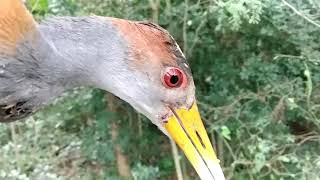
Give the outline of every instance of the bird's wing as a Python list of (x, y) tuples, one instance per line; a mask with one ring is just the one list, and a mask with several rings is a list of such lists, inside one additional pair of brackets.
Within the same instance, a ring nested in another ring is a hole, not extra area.
[(35, 21), (30, 13), (23, 4), (21, 0), (0, 0), (0, 122), (6, 122), (20, 119), (33, 111), (32, 107), (26, 105), (36, 94), (30, 94), (30, 89), (26, 88), (28, 83), (32, 82), (32, 78), (27, 76), (26, 73), (31, 71), (36, 68), (31, 65), (29, 65), (31, 61), (39, 61), (47, 55), (55, 53), (53, 49), (42, 36)]

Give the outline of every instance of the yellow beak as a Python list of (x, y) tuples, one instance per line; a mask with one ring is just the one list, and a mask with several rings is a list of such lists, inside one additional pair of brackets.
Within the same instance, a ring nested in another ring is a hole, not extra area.
[(200, 117), (196, 103), (195, 102), (189, 110), (185, 109), (171, 109), (174, 115), (169, 117), (168, 121), (165, 125), (166, 130), (167, 130), (171, 137), (178, 145), (183, 151), (191, 163), (202, 180), (225, 180), (224, 176), (218, 160), (212, 146), (205, 129)]

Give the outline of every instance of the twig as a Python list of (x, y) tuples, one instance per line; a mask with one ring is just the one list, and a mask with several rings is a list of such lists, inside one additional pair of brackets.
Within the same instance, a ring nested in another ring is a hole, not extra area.
[(21, 167), (20, 164), (20, 160), (19, 155), (18, 144), (17, 146), (18, 142), (17, 143), (16, 129), (15, 131), (16, 127), (15, 123), (11, 123), (10, 126), (11, 136), (14, 147), (14, 150), (16, 162), (19, 168)]
[[(188, 55), (192, 55), (194, 47), (196, 46), (199, 41), (200, 37), (199, 39), (199, 34), (202, 29), (207, 22), (207, 18), (205, 18), (206, 14), (207, 13), (204, 13), (202, 19), (203, 19), (195, 31), (195, 37), (192, 44), (189, 49), (188, 51)], [(218, 3), (214, 1), (210, 1), (208, 6), (208, 10), (209, 12), (209, 8), (213, 5), (211, 4), (212, 2), (217, 4)], [(198, 4), (201, 3), (199, 0)], [(206, 10), (205, 12), (207, 12)]]
[(308, 66), (306, 62), (304, 62), (305, 70), (304, 74), (307, 79), (306, 83), (306, 87), (307, 101), (307, 107), (308, 109), (306, 110), (310, 110), (311, 104), (311, 102), (310, 101), (313, 89), (313, 85), (311, 77), (311, 71), (310, 71)]
[(309, 141), (313, 141), (320, 140), (319, 135), (313, 135), (315, 136), (310, 136), (306, 137), (299, 142), (298, 145), (299, 146), (300, 146), (306, 142)]
[(183, 51), (187, 56), (188, 52), (187, 54), (188, 47), (188, 43), (187, 30), (187, 26), (188, 12), (189, 8), (188, 4), (188, 0), (185, 0), (185, 6), (186, 6), (185, 8), (183, 20)]
[[(127, 179), (132, 179), (132, 176), (130, 166), (127, 158), (125, 154), (122, 153), (122, 149), (120, 145), (117, 141), (118, 135), (118, 126), (114, 118), (111, 121), (110, 127), (111, 125), (111, 138), (115, 146), (115, 154), (116, 158), (117, 168), (119, 175), (120, 176)], [(108, 111), (114, 113), (116, 113), (117, 112), (116, 101), (115, 97), (111, 94), (107, 94), (106, 96)]]
[(272, 59), (275, 60), (276, 60), (280, 58), (291, 58), (298, 59), (302, 59), (302, 60), (306, 58), (307, 57), (301, 56), (288, 55), (284, 54), (278, 54)]
[(232, 149), (232, 148), (228, 142), (222, 137), (220, 138), (223, 138), (224, 143), (229, 151), (231, 156), (233, 158), (234, 162), (237, 158)]
[(320, 24), (317, 23), (305, 15), (290, 4), (285, 0), (282, 0), (282, 2), (292, 10), (298, 15), (305, 19), (306, 20), (310, 23), (320, 28)]
[(197, 28), (195, 32), (195, 39), (194, 39), (192, 44), (189, 50), (188, 49), (188, 54), (191, 55), (192, 55), (194, 47), (196, 46), (199, 40), (199, 33), (200, 31), (207, 21), (207, 19), (204, 19), (204, 21), (203, 19)]
[(149, 0), (150, 6), (150, 7), (152, 10), (152, 18), (153, 22), (158, 23), (159, 19), (158, 20), (159, 16), (159, 10), (160, 0)]
[(223, 154), (224, 152), (223, 137), (221, 139), (218, 135), (217, 142), (217, 147), (216, 151), (217, 149), (217, 154), (218, 158), (220, 161), (220, 165), (223, 166), (224, 166), (224, 158)]
[(183, 180), (183, 176), (182, 171), (180, 164), (180, 158), (177, 147), (174, 141), (170, 140), (171, 147), (174, 160), (176, 172), (177, 174), (177, 179), (179, 180)]

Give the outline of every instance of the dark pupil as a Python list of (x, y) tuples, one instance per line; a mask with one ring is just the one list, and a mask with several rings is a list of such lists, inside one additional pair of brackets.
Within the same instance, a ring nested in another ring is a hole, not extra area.
[(171, 75), (170, 82), (172, 84), (174, 84), (178, 83), (179, 79), (178, 76), (174, 75), (172, 77)]

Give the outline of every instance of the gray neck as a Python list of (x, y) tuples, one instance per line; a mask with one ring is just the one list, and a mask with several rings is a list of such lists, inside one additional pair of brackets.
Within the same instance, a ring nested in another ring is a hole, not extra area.
[(17, 56), (13, 57), (0, 57), (0, 84), (0, 106), (10, 104), (21, 102), (27, 102), (23, 105), (31, 109), (36, 109), (48, 103), (66, 90), (79, 86), (92, 86), (104, 89), (116, 94), (116, 88), (112, 83), (124, 71), (128, 71), (126, 63), (126, 43), (121, 37), (113, 26), (106, 18), (98, 17), (61, 17), (46, 21), (39, 26), (40, 36), (32, 41), (26, 41), (18, 46)]
[[(112, 75), (117, 75), (117, 67), (126, 68), (124, 61), (127, 57), (126, 48), (127, 50), (126, 43), (111, 23), (106, 18), (94, 16), (95, 17), (64, 17), (49, 19), (40, 25), (40, 30), (47, 42), (51, 43), (58, 53), (59, 58), (55, 59), (51, 58), (45, 58), (43, 69), (44, 71), (48, 70), (48, 74), (50, 74), (57, 79), (58, 83), (62, 83), (65, 88), (71, 88), (84, 85), (93, 86), (105, 89), (107, 89), (106, 85), (99, 87), (102, 80), (104, 81), (109, 77), (101, 77), (109, 74), (111, 79)], [(108, 71), (108, 73), (100, 73), (104, 71)], [(110, 78), (109, 82), (113, 82)]]

